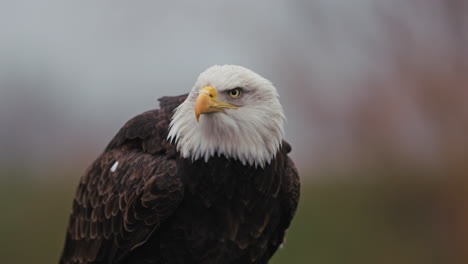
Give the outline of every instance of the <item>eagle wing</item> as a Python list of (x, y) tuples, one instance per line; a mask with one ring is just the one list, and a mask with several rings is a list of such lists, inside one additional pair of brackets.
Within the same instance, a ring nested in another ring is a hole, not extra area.
[(289, 227), (297, 209), (300, 197), (300, 180), (298, 171), (293, 161), (288, 155), (291, 151), (291, 147), (289, 143), (283, 140), (280, 154), (277, 158), (277, 170), (281, 172), (282, 178), (278, 199), (280, 204), (281, 209), (279, 217), (279, 221), (275, 236), (271, 238), (267, 246), (267, 249), (263, 257), (263, 260), (266, 264), (268, 261), (278, 249), (285, 241), (286, 232)]
[(166, 141), (168, 124), (173, 111), (187, 96), (186, 95), (175, 97), (165, 97), (160, 99), (161, 109), (148, 111), (128, 121), (109, 144), (105, 150), (87, 170), (81, 179), (73, 203), (73, 207), (67, 232), (61, 263), (115, 263), (134, 249), (145, 243), (150, 236), (177, 208), (183, 198), (184, 186), (177, 174), (177, 169), (174, 158), (175, 152), (170, 144)]
[[(284, 215), (283, 228), (288, 228), (292, 220), (297, 208), (299, 202), (300, 194), (300, 181), (299, 174), (297, 168), (292, 160), (289, 156), (285, 155), (284, 164), (284, 170), (285, 180), (282, 186), (281, 194), (281, 203), (284, 210)], [(283, 148), (286, 153), (291, 153), (291, 146), (285, 141), (283, 141)]]

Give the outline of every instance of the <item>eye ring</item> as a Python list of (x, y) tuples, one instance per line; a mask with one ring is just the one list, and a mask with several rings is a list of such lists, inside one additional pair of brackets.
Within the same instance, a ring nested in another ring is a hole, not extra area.
[(233, 89), (232, 89), (228, 91), (229, 96), (233, 98), (239, 98), (242, 94), (242, 88), (238, 87)]

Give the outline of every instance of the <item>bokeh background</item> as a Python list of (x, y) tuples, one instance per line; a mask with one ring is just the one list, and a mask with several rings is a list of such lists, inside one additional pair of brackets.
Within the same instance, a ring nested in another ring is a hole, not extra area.
[(189, 91), (201, 71), (214, 64), (239, 64), (250, 68), (273, 81), (280, 93), (287, 117), (287, 138), (293, 147), (293, 154), (303, 181), (301, 202), (284, 246), (270, 263), (468, 263), (468, 3), (463, 0), (411, 0), (229, 1), (121, 1), (16, 0), (0, 2), (0, 263), (56, 263), (60, 255), (75, 187), (83, 171), (98, 155), (126, 120), (146, 110), (158, 107), (157, 98), (167, 95), (178, 95)]

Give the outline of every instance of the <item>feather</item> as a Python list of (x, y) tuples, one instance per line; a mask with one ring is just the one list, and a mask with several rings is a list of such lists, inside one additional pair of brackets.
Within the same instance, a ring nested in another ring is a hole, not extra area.
[[(60, 264), (120, 263), (266, 263), (280, 245), (296, 209), (299, 197), (299, 178), (294, 164), (286, 155), (292, 150), (286, 141), (281, 143), (273, 160), (262, 169), (213, 152), (209, 161), (185, 159), (167, 139), (171, 119), (175, 109), (186, 99), (187, 95), (175, 97), (164, 97), (159, 100), (162, 108), (145, 112), (128, 121), (110, 142), (104, 151), (85, 172), (79, 183), (73, 204)], [(252, 155), (247, 153), (243, 160), (250, 160)], [(119, 165), (111, 171), (117, 160)], [(225, 146), (226, 151), (233, 147)]]

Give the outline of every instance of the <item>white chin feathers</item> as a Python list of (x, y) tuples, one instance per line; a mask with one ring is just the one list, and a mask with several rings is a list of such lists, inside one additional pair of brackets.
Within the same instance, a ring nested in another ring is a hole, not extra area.
[[(281, 144), (283, 136), (283, 116), (271, 117), (260, 117), (252, 115), (242, 115), (238, 109), (229, 110), (231, 114), (223, 113), (215, 113), (202, 115), (199, 122), (197, 123), (190, 103), (187, 101), (181, 105), (177, 109), (170, 126), (170, 130), (168, 138), (175, 143), (179, 152), (182, 157), (194, 160), (203, 159), (207, 162), (212, 157), (216, 155), (238, 160), (245, 165), (258, 166), (263, 167), (270, 162), (275, 156)], [(238, 115), (238, 118), (233, 118), (232, 115)]]

